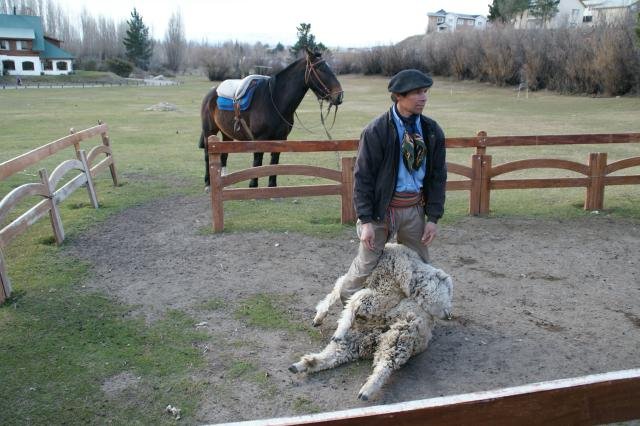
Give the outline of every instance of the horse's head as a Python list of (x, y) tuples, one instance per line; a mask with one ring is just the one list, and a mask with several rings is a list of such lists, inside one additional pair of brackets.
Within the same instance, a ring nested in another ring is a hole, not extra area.
[(306, 54), (306, 59), (305, 82), (309, 88), (313, 91), (319, 100), (326, 100), (332, 105), (338, 106), (342, 103), (343, 97), (343, 90), (336, 76), (319, 52), (313, 52), (307, 49)]

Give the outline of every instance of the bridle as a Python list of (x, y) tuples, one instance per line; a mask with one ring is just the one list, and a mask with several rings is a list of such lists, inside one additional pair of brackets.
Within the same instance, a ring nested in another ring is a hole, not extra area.
[(310, 55), (306, 57), (305, 78), (305, 83), (309, 88), (312, 74), (319, 85), (324, 92), (322, 95), (318, 95), (319, 99), (320, 113), (321, 122), (326, 134), (329, 139), (333, 139), (328, 131), (334, 127), (337, 114), (338, 106), (335, 106), (333, 122), (330, 129), (327, 129), (325, 119), (329, 116), (331, 108), (334, 105), (330, 103), (327, 111), (326, 118), (323, 114), (322, 110), (324, 101), (330, 99), (331, 95), (331, 91), (322, 80), (316, 68), (320, 64), (325, 62), (324, 57), (314, 62), (311, 61)]
[(322, 80), (316, 68), (320, 64), (324, 63), (326, 59), (322, 58), (314, 62), (313, 63), (311, 59), (308, 55), (306, 59), (305, 74), (305, 84), (310, 87), (311, 76), (314, 76), (323, 93), (319, 95), (320, 99), (325, 100), (329, 99), (331, 95), (331, 90), (327, 86)]

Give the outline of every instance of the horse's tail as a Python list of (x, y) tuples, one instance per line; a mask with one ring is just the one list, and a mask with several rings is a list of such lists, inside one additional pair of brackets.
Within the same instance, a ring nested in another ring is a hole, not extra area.
[(201, 118), (202, 130), (199, 141), (199, 148), (205, 148), (205, 141), (208, 136), (218, 133), (218, 129), (213, 119), (214, 108), (217, 101), (217, 96), (216, 87), (213, 87), (204, 97), (201, 107)]

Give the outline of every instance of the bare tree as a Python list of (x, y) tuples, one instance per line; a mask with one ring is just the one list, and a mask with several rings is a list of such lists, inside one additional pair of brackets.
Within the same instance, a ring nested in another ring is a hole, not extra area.
[(101, 60), (104, 60), (108, 58), (117, 56), (118, 52), (118, 39), (115, 22), (114, 21), (103, 16), (98, 17), (98, 55)]
[(36, 0), (23, 0), (18, 8), (18, 13), (24, 15), (26, 15), (37, 16), (39, 11), (38, 9), (38, 5)]
[(178, 72), (182, 64), (186, 44), (184, 27), (181, 13), (179, 9), (171, 15), (165, 35), (164, 44), (167, 62), (167, 67), (173, 71)]
[(57, 38), (60, 38), (59, 30), (58, 26), (60, 17), (62, 15), (57, 5), (53, 0), (50, 0), (46, 2), (45, 12), (42, 16), (45, 27), (45, 31), (47, 34)]
[(82, 37), (82, 50), (81, 54), (86, 58), (96, 58), (99, 56), (98, 51), (98, 27), (95, 17), (91, 16), (85, 6), (82, 10), (80, 17)]

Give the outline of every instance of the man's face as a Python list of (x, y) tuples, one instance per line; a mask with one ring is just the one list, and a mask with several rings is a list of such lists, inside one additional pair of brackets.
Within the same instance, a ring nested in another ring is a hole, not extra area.
[(397, 96), (397, 105), (399, 112), (403, 115), (407, 116), (411, 114), (421, 114), (426, 105), (427, 99), (428, 88), (418, 88), (406, 93), (405, 95), (399, 94)]

